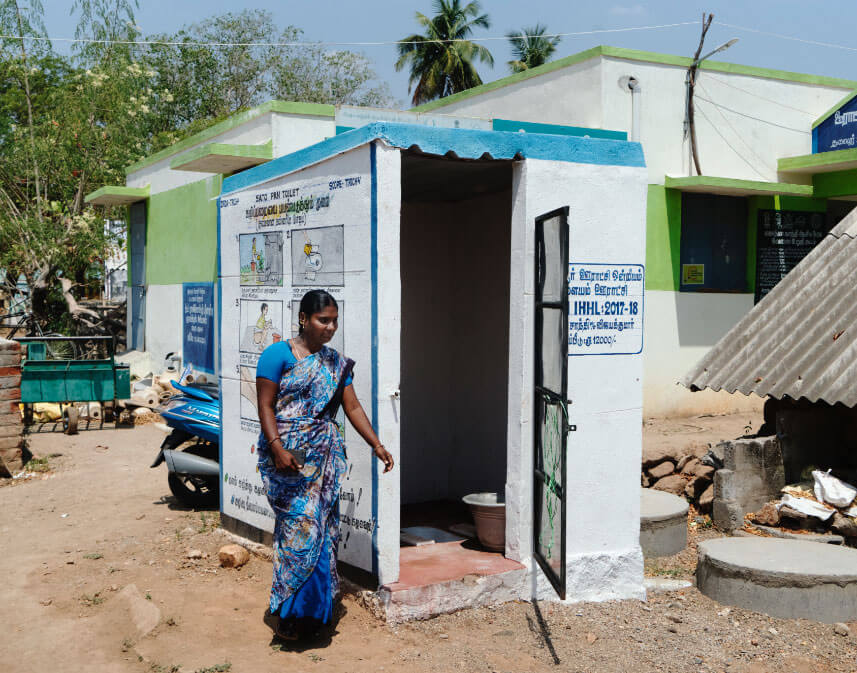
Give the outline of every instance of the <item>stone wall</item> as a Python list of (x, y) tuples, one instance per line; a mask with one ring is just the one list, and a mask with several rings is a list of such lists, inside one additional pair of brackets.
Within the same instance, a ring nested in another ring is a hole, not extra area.
[(23, 421), (19, 410), (21, 373), (21, 347), (19, 343), (0, 338), (0, 477), (9, 477), (22, 470)]

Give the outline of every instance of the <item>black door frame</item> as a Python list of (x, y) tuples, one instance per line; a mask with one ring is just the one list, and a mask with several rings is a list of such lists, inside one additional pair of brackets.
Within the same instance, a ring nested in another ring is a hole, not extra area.
[[(561, 390), (555, 391), (545, 387), (542, 366), (543, 313), (545, 309), (562, 311), (562, 324), (568, 326), (568, 274), (569, 256), (568, 205), (535, 218), (534, 311), (535, 340), (534, 345), (534, 375), (533, 400), (534, 420), (533, 543), (534, 557), (561, 599), (566, 598), (566, 526), (567, 512), (566, 497), (567, 449), (568, 433), (572, 428), (568, 422), (567, 400), (568, 384), (568, 339), (564, 338), (561, 350), (562, 360)], [(548, 490), (560, 501), (561, 518), (560, 571), (559, 576), (540, 551), (541, 509), (544, 488)], [(560, 301), (543, 301), (546, 259), (544, 231), (544, 222), (560, 217), (560, 260), (564, 282)], [(544, 473), (542, 460), (542, 413), (546, 416), (548, 405), (559, 406), (561, 422), (561, 474), (559, 480)]]

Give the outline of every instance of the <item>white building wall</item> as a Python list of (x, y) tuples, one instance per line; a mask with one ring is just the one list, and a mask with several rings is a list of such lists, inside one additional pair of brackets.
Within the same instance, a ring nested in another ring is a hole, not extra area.
[[(752, 180), (777, 181), (776, 159), (780, 157), (811, 153), (811, 127), (814, 120), (843, 97), (848, 90), (702, 69), (698, 72), (695, 90), (695, 117), (700, 163), (705, 175)], [(603, 128), (631, 132), (631, 93), (619, 85), (620, 78), (631, 75), (636, 78), (641, 88), (641, 141), (644, 147), (650, 183), (663, 184), (664, 176), (689, 176), (689, 142), (683, 140), (686, 67), (605, 57), (602, 62)]]
[(602, 127), (601, 96), (602, 78), (600, 68), (601, 57), (599, 57), (536, 77), (531, 78), (444, 106), (435, 112), (475, 117), (508, 119), (517, 121), (538, 122), (597, 128)]
[(183, 305), (182, 300), (182, 284), (170, 284), (166, 285), (148, 285), (146, 290), (145, 349), (152, 357), (156, 367), (160, 366), (169, 352), (181, 353), (182, 349), (182, 337), (183, 333), (182, 318)]
[[(509, 456), (507, 487), (507, 538), (517, 542), (517, 549), (509, 544), (509, 556), (524, 560), (532, 554), (532, 481), (533, 457), (532, 423), (533, 339), (533, 289), (534, 221), (537, 216), (563, 206), (569, 206), (570, 262), (582, 263), (644, 264), (645, 251), (646, 170), (642, 168), (585, 165), (529, 160), (516, 176), (513, 203), (512, 260), (524, 262), (514, 264), (510, 275), (512, 284), (510, 337)], [(592, 355), (570, 358), (568, 387), (570, 423), (577, 425), (577, 431), (569, 434), (568, 465), (567, 566), (567, 596), (570, 601), (643, 598), (643, 560), (639, 545), (639, 466), (641, 458), (642, 394), (642, 354), (634, 355)], [(541, 592), (540, 570), (534, 566), (534, 591)]]
[(335, 135), (335, 123), (333, 117), (303, 116), (289, 114), (275, 113), (272, 118), (271, 130), (273, 143), (272, 151), (274, 157), (284, 156), (298, 150), (309, 146)]
[(644, 404), (647, 416), (688, 416), (703, 413), (759, 412), (763, 402), (762, 398), (708, 390), (692, 393), (677, 382), (691, 368), (753, 307), (753, 294), (686, 293), (648, 290), (645, 295), (644, 376)]

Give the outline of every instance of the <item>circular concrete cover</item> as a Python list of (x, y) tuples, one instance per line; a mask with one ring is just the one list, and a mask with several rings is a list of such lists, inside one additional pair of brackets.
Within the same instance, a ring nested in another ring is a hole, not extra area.
[(729, 570), (743, 574), (750, 578), (764, 578), (768, 584), (779, 580), (785, 585), (806, 584), (857, 582), (857, 550), (845, 547), (805, 541), (764, 538), (758, 537), (752, 538), (737, 537), (709, 540), (699, 544), (700, 560), (704, 556), (713, 564), (724, 570)]
[(830, 623), (857, 620), (857, 550), (849, 548), (806, 541), (752, 537), (711, 539), (700, 544), (697, 571), (697, 585), (700, 591), (717, 601), (785, 618), (806, 618)]
[(677, 517), (681, 518), (686, 516), (688, 511), (688, 503), (684, 498), (658, 490), (643, 488), (641, 492), (641, 522), (650, 522), (661, 521)]

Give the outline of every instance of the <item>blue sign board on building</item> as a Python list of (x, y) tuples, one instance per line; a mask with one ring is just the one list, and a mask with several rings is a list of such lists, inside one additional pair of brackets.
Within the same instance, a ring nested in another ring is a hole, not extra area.
[(210, 282), (183, 283), (183, 350), (182, 357), (184, 365), (191, 365), (194, 370), (214, 374), (215, 332), (214, 284)]
[(857, 148), (857, 94), (848, 100), (828, 117), (814, 128), (812, 132), (813, 148), (813, 153), (817, 153)]

